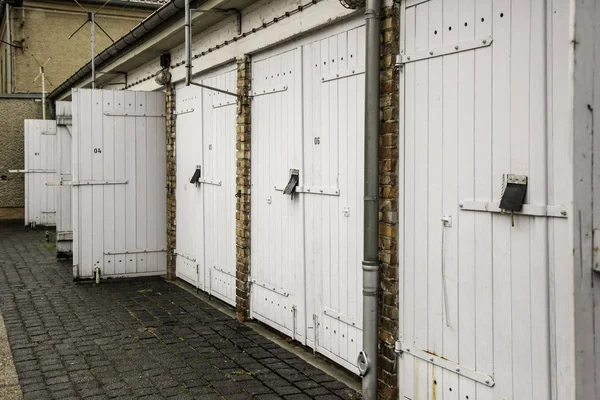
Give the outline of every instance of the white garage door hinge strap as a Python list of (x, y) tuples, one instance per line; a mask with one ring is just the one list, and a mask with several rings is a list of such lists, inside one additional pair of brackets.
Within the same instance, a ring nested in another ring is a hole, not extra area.
[(167, 251), (163, 248), (159, 249), (141, 249), (119, 250), (113, 250), (104, 252), (105, 255), (115, 255), (130, 254), (151, 253), (156, 253), (163, 252)]
[(275, 87), (271, 89), (268, 90), (266, 89), (254, 91), (251, 91), (250, 94), (251, 97), (255, 97), (272, 94), (280, 92), (287, 91), (289, 86), (285, 85), (280, 87)]
[(77, 181), (65, 182), (65, 184), (73, 186), (78, 186), (97, 185), (112, 185), (127, 184), (129, 180), (122, 180), (106, 181), (102, 180), (104, 181)]
[(264, 282), (258, 280), (250, 277), (249, 282), (252, 286), (252, 284), (256, 285), (285, 297), (289, 297), (290, 294), (284, 290), (280, 288), (278, 288), (271, 284)]
[(324, 307), (323, 310), (324, 315), (326, 315), (339, 321), (351, 326), (356, 327), (357, 325), (356, 321), (352, 318), (348, 316), (342, 314), (336, 311), (326, 307)]
[(231, 102), (220, 103), (217, 105), (212, 105), (213, 109), (230, 106), (235, 105), (237, 105), (237, 101), (229, 101)]
[(341, 79), (365, 73), (364, 69), (360, 69), (356, 68), (357, 69), (351, 69), (330, 74), (322, 77), (322, 82), (327, 82), (339, 79)]
[(106, 116), (121, 117), (161, 117), (163, 118), (167, 116), (163, 113), (159, 114), (151, 114), (131, 112), (132, 113), (117, 113), (105, 112), (102, 114)]
[[(512, 213), (516, 216), (520, 215), (546, 217), (563, 218), (567, 218), (568, 213), (566, 208), (562, 206), (548, 205), (539, 205), (523, 204), (521, 211)], [(473, 201), (461, 201), (458, 207), (463, 211), (490, 212), (495, 213), (512, 214), (499, 208), (499, 203), (495, 202)]]
[(180, 256), (192, 262), (196, 262), (196, 258), (191, 255), (176, 249), (172, 252), (177, 256)]
[(42, 131), (41, 134), (44, 135), (56, 135), (56, 132), (48, 131)]
[(395, 342), (395, 352), (400, 355), (409, 355), (447, 370), (480, 383), (489, 387), (493, 387), (495, 383), (494, 379), (490, 376), (484, 373), (463, 367), (459, 364), (443, 358), (413, 346), (413, 347), (406, 346), (400, 341)]
[(185, 109), (181, 111), (175, 111), (172, 113), (176, 116), (190, 113), (194, 112), (194, 108), (189, 108), (191, 109)]
[(236, 275), (230, 272), (226, 271), (223, 269), (219, 268), (215, 266), (213, 266), (213, 269), (224, 274), (234, 278), (236, 278)]
[(492, 36), (482, 36), (469, 40), (461, 41), (459, 42), (421, 51), (412, 54), (398, 55), (396, 64), (399, 65), (437, 57), (459, 53), (464, 51), (473, 50), (479, 48), (490, 46), (493, 40)]

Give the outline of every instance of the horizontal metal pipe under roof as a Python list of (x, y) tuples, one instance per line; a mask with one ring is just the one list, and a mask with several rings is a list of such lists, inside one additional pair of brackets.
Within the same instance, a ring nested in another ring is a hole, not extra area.
[(0, 93), (0, 99), (42, 99), (42, 93)]

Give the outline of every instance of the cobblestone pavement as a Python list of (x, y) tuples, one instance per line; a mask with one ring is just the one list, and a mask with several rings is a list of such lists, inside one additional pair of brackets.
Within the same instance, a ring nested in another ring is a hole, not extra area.
[(345, 385), (182, 289), (159, 278), (108, 282), (99, 285), (72, 282), (72, 266), (56, 261), (54, 251), (45, 248), (43, 231), (31, 231), (19, 225), (0, 223), (0, 306), (6, 326), (16, 368), (25, 399), (77, 399), (137, 398), (214, 399), (356, 399), (359, 395)]

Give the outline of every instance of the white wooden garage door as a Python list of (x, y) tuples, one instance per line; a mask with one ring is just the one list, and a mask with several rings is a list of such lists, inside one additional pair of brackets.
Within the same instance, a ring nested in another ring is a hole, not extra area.
[(95, 267), (99, 268), (102, 277), (161, 275), (166, 273), (166, 147), (165, 124), (165, 94), (160, 92), (141, 92), (80, 89), (73, 91), (73, 237), (73, 254), (74, 272), (78, 278), (92, 278)]
[[(182, 85), (176, 90), (177, 138), (177, 227), (176, 271), (178, 277), (230, 304), (235, 305), (236, 297), (236, 248), (235, 244), (236, 156), (236, 97), (200, 87)], [(236, 91), (236, 65), (230, 65), (211, 74), (193, 79), (198, 83), (232, 92)], [(190, 182), (198, 166), (201, 174), (194, 183)]]
[(48, 226), (55, 226), (57, 209), (56, 196), (56, 188), (52, 186), (47, 186), (46, 182), (53, 181), (57, 166), (57, 160), (56, 156), (57, 148), (56, 121), (51, 120), (24, 120), (25, 156), (25, 169), (17, 172), (25, 174), (25, 225), (34, 224)]
[[(402, 130), (400, 160), (402, 179), (400, 257), (400, 336), (399, 380), (401, 400), (466, 399), (474, 400), (517, 399), (550, 399), (550, 346), (548, 252), (548, 218), (541, 211), (552, 213), (554, 208), (547, 208), (546, 105), (546, 6), (542, 0), (432, 0), (404, 2), (402, 27), (401, 112)], [(510, 216), (496, 212), (509, 174), (527, 175), (528, 185), (523, 215)]]
[[(363, 167), (364, 29), (360, 21), (354, 21), (319, 33), (290, 45), (253, 57), (252, 142), (252, 195), (251, 308), (253, 316), (311, 347), (352, 371), (356, 371), (356, 358), (362, 345), (362, 308), (360, 298), (361, 288)], [(293, 195), (284, 194), (283, 190), (290, 180), (290, 170), (299, 170), (299, 183)]]

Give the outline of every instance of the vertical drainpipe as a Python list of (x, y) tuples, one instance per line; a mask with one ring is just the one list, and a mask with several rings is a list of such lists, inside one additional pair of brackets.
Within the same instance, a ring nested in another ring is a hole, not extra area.
[(7, 37), (7, 41), (10, 45), (7, 46), (7, 92), (12, 94), (13, 90), (12, 83), (13, 78), (12, 69), (12, 40), (11, 29), (10, 8), (10, 4), (5, 4), (6, 9), (5, 11), (6, 17)]
[(191, 21), (190, 0), (185, 0), (184, 6), (185, 18), (184, 32), (185, 36), (185, 69), (186, 73), (185, 78), (185, 82), (186, 86), (189, 86), (191, 81)]
[(92, 81), (92, 89), (95, 89), (96, 85), (95, 61), (95, 13), (93, 12), (89, 14), (91, 25), (91, 59)]
[(358, 364), (362, 377), (363, 400), (377, 400), (378, 346), (378, 301), (379, 279), (378, 234), (378, 160), (380, 109), (380, 20), (381, 0), (367, 0), (365, 13), (366, 23), (365, 129), (365, 159), (364, 171), (365, 175), (364, 190), (364, 256), (362, 265), (363, 273), (363, 349), (358, 358)]

